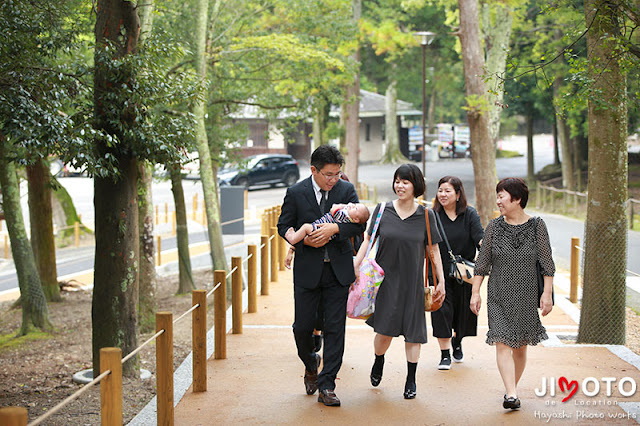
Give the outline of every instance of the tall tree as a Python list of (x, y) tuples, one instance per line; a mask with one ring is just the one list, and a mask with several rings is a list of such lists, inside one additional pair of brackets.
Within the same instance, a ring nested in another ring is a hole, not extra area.
[(21, 295), (20, 299), (22, 308), (22, 323), (19, 335), (26, 335), (33, 326), (47, 331), (52, 328), (49, 319), (46, 299), (42, 289), (33, 252), (26, 234), (20, 203), (19, 185), (14, 164), (7, 155), (13, 151), (8, 148), (8, 142), (4, 135), (0, 132), (0, 188), (2, 192), (2, 204), (6, 223), (11, 242), (11, 247)]
[[(125, 355), (136, 348), (138, 336), (138, 319), (137, 315), (139, 248), (137, 183), (138, 165), (132, 133), (136, 132), (140, 118), (138, 109), (131, 97), (131, 88), (135, 85), (137, 69), (133, 63), (126, 61), (128, 55), (136, 55), (140, 31), (140, 23), (135, 4), (124, 0), (99, 0), (96, 5), (94, 95), (94, 111), (96, 127), (108, 136), (97, 141), (96, 148), (101, 158), (112, 158), (117, 166), (117, 175), (94, 176), (95, 247), (94, 285), (92, 308), (93, 363), (94, 377), (99, 374), (99, 356), (101, 347), (119, 347)], [(137, 359), (124, 365), (125, 374), (134, 375), (138, 368)]]
[[(358, 184), (358, 170), (360, 147), (359, 125), (360, 105), (360, 72), (359, 68), (360, 58), (360, 48), (358, 44), (354, 50), (351, 57), (354, 62), (358, 64), (358, 68), (353, 72), (352, 81), (347, 87), (344, 103), (342, 107), (346, 112), (345, 117), (345, 125), (346, 129), (345, 138), (346, 149), (347, 149), (345, 160), (345, 170), (347, 175), (354, 184)], [(358, 23), (362, 15), (362, 0), (351, 0), (353, 13), (352, 18), (355, 23)]]
[(625, 8), (621, 7), (623, 2), (602, 0), (585, 0), (585, 19), (587, 27), (588, 74), (591, 79), (591, 90), (594, 96), (589, 99), (588, 119), (589, 127), (589, 164), (587, 218), (585, 224), (585, 246), (583, 295), (578, 337), (579, 343), (625, 344), (625, 324), (627, 236), (625, 209), (628, 197), (627, 188), (628, 175), (627, 160), (627, 109), (626, 74), (628, 46), (624, 46), (624, 40), (619, 40), (615, 37), (624, 33)]
[(179, 282), (177, 294), (184, 294), (196, 288), (193, 278), (190, 258), (188, 229), (186, 208), (182, 183), (182, 177), (180, 171), (180, 166), (177, 164), (168, 167), (168, 171), (170, 175), (172, 192), (175, 206), (176, 216), (176, 235), (178, 254), (179, 276)]
[(60, 301), (61, 299), (57, 276), (55, 240), (53, 230), (52, 199), (52, 185), (51, 174), (47, 163), (39, 158), (34, 164), (27, 166), (28, 196), (31, 232), (31, 241), (42, 287), (48, 301)]
[(474, 171), (477, 209), (482, 222), (485, 226), (493, 216), (495, 201), (495, 188), (497, 177), (495, 162), (495, 150), (490, 135), (487, 95), (483, 79), (484, 67), (483, 51), (480, 40), (478, 6), (477, 0), (459, 0), (460, 28), (458, 33), (461, 42), (466, 92), (466, 108), (470, 132), (472, 159)]

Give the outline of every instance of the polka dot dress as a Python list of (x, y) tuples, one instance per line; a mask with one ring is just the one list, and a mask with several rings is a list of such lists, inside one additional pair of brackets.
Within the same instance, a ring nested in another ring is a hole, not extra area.
[(534, 345), (549, 338), (541, 323), (538, 311), (539, 303), (536, 270), (536, 262), (539, 258), (542, 271), (544, 276), (554, 276), (555, 270), (547, 228), (542, 218), (537, 221), (537, 237), (536, 233), (536, 219), (530, 218), (527, 222), (517, 225), (509, 225), (502, 216), (491, 221), (486, 228), (484, 238), (474, 271), (475, 275), (489, 275), (487, 304), (489, 328), (486, 342), (491, 345), (502, 343), (513, 348), (518, 348), (525, 345)]

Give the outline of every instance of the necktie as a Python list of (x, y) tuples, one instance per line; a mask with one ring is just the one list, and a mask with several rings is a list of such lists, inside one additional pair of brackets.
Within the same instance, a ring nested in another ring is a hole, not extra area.
[[(326, 191), (321, 189), (320, 191), (321, 197), (319, 204), (320, 209), (323, 216), (326, 212)], [(330, 260), (327, 247), (325, 244), (324, 249), (324, 260), (325, 262), (329, 262)]]

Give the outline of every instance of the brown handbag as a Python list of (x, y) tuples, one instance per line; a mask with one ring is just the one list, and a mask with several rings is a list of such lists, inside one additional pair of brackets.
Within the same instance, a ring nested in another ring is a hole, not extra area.
[[(434, 295), (437, 285), (438, 285), (435, 273), (436, 266), (433, 258), (429, 216), (428, 208), (425, 205), (425, 216), (428, 244), (428, 249), (425, 254), (425, 311), (430, 312), (434, 312), (441, 308), (444, 298), (438, 302), (434, 301)], [(428, 281), (429, 261), (431, 261), (431, 269), (434, 286), (429, 286)]]

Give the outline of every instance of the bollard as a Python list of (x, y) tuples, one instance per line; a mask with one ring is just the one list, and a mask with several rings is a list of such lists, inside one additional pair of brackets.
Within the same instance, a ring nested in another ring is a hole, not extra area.
[(581, 240), (577, 237), (571, 237), (571, 249), (570, 272), (570, 301), (573, 303), (577, 303), (578, 299), (579, 272), (579, 252), (578, 247)]
[(223, 270), (214, 270), (214, 287), (219, 285), (218, 289), (214, 292), (214, 311), (215, 351), (215, 359), (226, 359), (226, 272)]
[(168, 203), (165, 202), (165, 224), (168, 223), (169, 219)]
[(377, 204), (377, 186), (374, 186), (373, 189), (373, 202)]
[(155, 205), (155, 225), (158, 225), (159, 223), (159, 206), (157, 205)]
[(281, 237), (278, 235), (276, 235), (276, 239), (278, 242), (278, 267), (280, 271), (284, 271), (285, 269), (285, 260), (288, 244), (286, 244), (285, 239)]
[(248, 202), (248, 189), (245, 189), (244, 192), (244, 210), (247, 210), (248, 208), (249, 203)]
[(232, 270), (234, 270), (232, 277), (232, 334), (242, 334), (242, 280), (242, 258), (238, 256), (234, 256), (231, 258), (232, 262)]
[(120, 348), (110, 347), (100, 349), (100, 372), (101, 374), (108, 370), (112, 371), (100, 383), (101, 407), (101, 424), (107, 426), (121, 426), (123, 423), (123, 406), (122, 383), (122, 354)]
[(157, 266), (159, 266), (162, 264), (161, 261), (161, 236), (157, 236)]
[(256, 286), (257, 278), (257, 249), (256, 245), (252, 244), (248, 246), (248, 256), (247, 273), (248, 281), (247, 285), (248, 293), (248, 312), (253, 313), (257, 312), (257, 284)]
[(74, 224), (74, 228), (75, 246), (78, 247), (79, 245), (79, 234), (80, 236), (79, 227), (79, 222), (76, 221)]
[(269, 233), (268, 228), (268, 220), (267, 211), (265, 210), (264, 209), (261, 218), (261, 235), (266, 235)]
[(176, 213), (174, 210), (172, 213), (172, 235), (175, 236), (176, 234), (176, 221), (177, 221), (176, 217)]
[(203, 392), (207, 390), (207, 318), (206, 313), (207, 299), (206, 290), (192, 290), (192, 306), (199, 305), (192, 313), (192, 340), (193, 362), (193, 392)]
[(277, 231), (275, 227), (270, 227), (270, 254), (271, 260), (270, 264), (271, 276), (271, 281), (273, 282), (278, 280), (278, 260), (277, 235)]
[(196, 221), (196, 218), (198, 206), (198, 201), (197, 194), (195, 194), (193, 200), (193, 221)]
[(27, 409), (23, 407), (18, 407), (8, 406), (0, 408), (0, 425), (7, 426), (27, 426), (28, 422), (28, 413)]
[(261, 238), (261, 296), (269, 295), (269, 235), (262, 235)]
[(156, 344), (156, 376), (157, 398), (157, 426), (174, 425), (174, 403), (173, 362), (173, 321), (171, 312), (156, 312), (156, 331), (165, 330), (157, 339)]
[(203, 208), (202, 213), (202, 225), (205, 226), (207, 225), (207, 219), (206, 212), (206, 208)]

